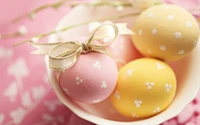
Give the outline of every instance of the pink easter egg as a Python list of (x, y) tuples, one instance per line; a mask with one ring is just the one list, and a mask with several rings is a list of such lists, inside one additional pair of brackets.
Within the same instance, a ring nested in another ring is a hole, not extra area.
[(110, 95), (113, 91), (116, 85), (118, 76), (118, 72), (116, 64), (114, 60), (109, 56), (102, 54), (94, 52), (92, 52), (85, 54), (81, 54), (76, 63), (76, 64), (61, 74), (59, 81), (62, 88), (71, 98), (77, 101), (85, 103), (97, 103), (102, 101), (109, 97)]
[(133, 60), (143, 57), (136, 49), (132, 43), (132, 41), (130, 37), (131, 36), (124, 35), (120, 35), (122, 36), (118, 36), (114, 43), (111, 44), (108, 48), (111, 54), (117, 65), (118, 69), (119, 69), (125, 65), (126, 64)]

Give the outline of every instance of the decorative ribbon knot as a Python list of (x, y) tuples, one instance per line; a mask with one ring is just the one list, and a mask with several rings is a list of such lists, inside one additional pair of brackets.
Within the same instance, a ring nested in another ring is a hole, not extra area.
[(83, 49), (82, 53), (86, 54), (87, 53), (92, 49), (89, 47), (87, 47), (89, 46), (84, 43), (82, 43)]
[(108, 46), (115, 41), (116, 37), (120, 34), (119, 30), (121, 27), (121, 34), (133, 34), (129, 29), (125, 28), (127, 26), (123, 24), (114, 25), (116, 24), (108, 23), (110, 24), (105, 24), (101, 25), (94, 30), (89, 38), (85, 42), (81, 43), (77, 41), (64, 42), (48, 43), (36, 43), (32, 41), (30, 41), (31, 45), (37, 48), (37, 50), (31, 53), (35, 54), (44, 55), (48, 55), (49, 57), (49, 65), (51, 69), (62, 71), (67, 69), (73, 66), (76, 62), (81, 54), (86, 54), (90, 52), (96, 52), (104, 54), (109, 55), (109, 54), (106, 47)]

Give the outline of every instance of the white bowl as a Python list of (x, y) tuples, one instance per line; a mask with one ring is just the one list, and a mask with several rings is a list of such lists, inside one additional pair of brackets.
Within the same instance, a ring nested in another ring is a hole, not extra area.
[[(56, 73), (49, 68), (48, 63), (48, 57), (45, 57), (46, 66), (49, 80), (56, 94), (62, 103), (70, 109), (77, 115), (82, 118), (93, 123), (100, 125), (157, 125), (163, 123), (163, 122), (176, 116), (182, 111), (184, 107), (194, 99), (198, 91), (200, 84), (200, 77), (199, 79), (200, 71), (200, 61), (199, 57), (200, 51), (200, 44), (197, 44), (196, 48), (192, 52), (188, 57), (184, 59), (177, 62), (169, 63), (173, 68), (177, 76), (178, 82), (178, 86), (176, 95), (172, 103), (166, 110), (155, 116), (143, 120), (133, 121), (129, 119), (125, 118), (116, 112), (112, 107), (109, 100), (106, 100), (98, 104), (84, 104), (71, 100), (65, 93), (61, 88), (57, 80), (58, 73)], [(82, 6), (78, 6), (65, 16), (59, 23), (56, 29), (59, 29), (69, 25), (81, 22), (80, 19), (83, 21), (92, 18), (98, 14), (101, 16), (105, 16), (105, 11), (106, 13), (109, 9), (110, 13), (108, 14), (116, 14), (119, 13), (106, 7), (103, 7), (104, 12), (102, 12), (102, 7), (96, 9), (92, 8), (87, 8)], [(87, 25), (62, 33), (55, 35), (51, 35), (49, 42), (58, 41), (62, 36), (66, 40), (76, 40), (75, 36), (80, 35), (87, 35), (89, 32), (79, 32), (82, 30), (88, 31), (88, 27)], [(133, 18), (129, 18), (128, 22), (133, 22)], [(80, 13), (86, 17), (82, 19)], [(78, 13), (80, 16), (76, 17)]]

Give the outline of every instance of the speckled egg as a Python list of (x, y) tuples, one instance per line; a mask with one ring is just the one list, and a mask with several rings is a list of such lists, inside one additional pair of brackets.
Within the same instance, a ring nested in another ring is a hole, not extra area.
[(124, 116), (131, 118), (141, 119), (153, 116), (161, 112), (167, 108), (169, 106), (173, 99), (175, 95), (176, 89), (176, 78), (174, 73), (172, 69), (165, 63), (159, 60), (150, 58), (142, 58), (131, 62), (126, 65), (121, 69), (119, 73), (117, 85), (115, 89), (115, 90), (110, 97), (112, 104), (117, 111)]
[(145, 56), (158, 58), (164, 60), (171, 61), (178, 60), (184, 57), (190, 53), (196, 45), (198, 40), (199, 30), (199, 26), (196, 20), (195, 19), (189, 12), (182, 8), (175, 5), (164, 4), (162, 5), (157, 5), (150, 8), (144, 11), (138, 18), (136, 22), (133, 27), (133, 30), (136, 34), (132, 37), (135, 45), (138, 50)]
[(110, 54), (111, 52), (112, 57), (115, 61), (117, 65), (119, 71), (125, 64), (126, 64), (133, 60), (143, 57), (137, 50), (132, 43), (131, 37), (126, 35), (120, 35), (122, 36), (118, 36), (116, 40), (108, 47)]
[(80, 55), (79, 59), (78, 60), (74, 66), (64, 71), (60, 77), (59, 81), (62, 88), (66, 93), (70, 97), (76, 101), (82, 102), (85, 103), (97, 103), (102, 101), (109, 97), (110, 95), (113, 91), (116, 85), (118, 76), (118, 70), (115, 61), (110, 57), (106, 55), (98, 53), (92, 52), (89, 53)]

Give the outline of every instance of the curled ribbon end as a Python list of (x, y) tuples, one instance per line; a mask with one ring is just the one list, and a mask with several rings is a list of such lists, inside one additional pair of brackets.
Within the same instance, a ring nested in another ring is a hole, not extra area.
[(119, 31), (118, 35), (122, 35), (135, 34), (133, 31), (127, 28), (127, 23), (117, 23), (116, 26), (117, 26)]

